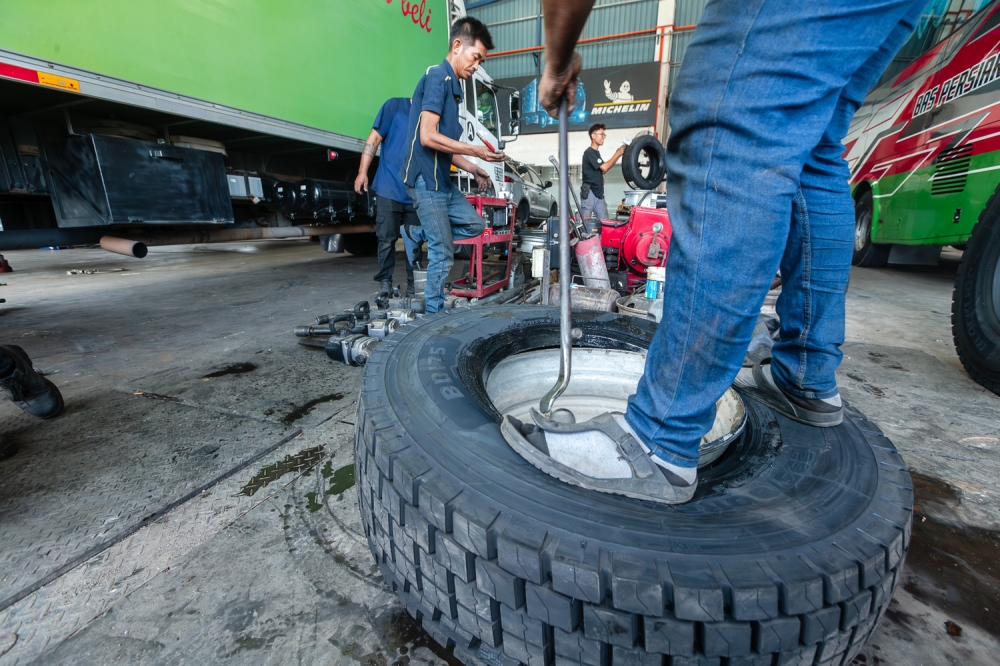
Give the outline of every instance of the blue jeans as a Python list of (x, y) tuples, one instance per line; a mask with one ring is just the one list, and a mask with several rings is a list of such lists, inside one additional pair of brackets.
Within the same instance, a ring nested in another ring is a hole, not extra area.
[(416, 267), (417, 263), (422, 261), (422, 245), (427, 240), (420, 225), (407, 225), (402, 228), (401, 233), (403, 239), (406, 258), (408, 265)]
[(821, 2), (785, 3), (768, 0), (710, 0), (693, 35), (670, 101), (671, 134), (667, 146), (667, 201), (674, 229), (666, 275), (663, 323), (655, 335), (636, 394), (630, 397), (626, 418), (638, 435), (662, 458), (683, 468), (697, 465), (699, 441), (715, 420), (715, 401), (729, 388), (742, 364), (761, 305), (776, 270), (780, 267), (784, 287), (776, 308), (781, 318), (780, 340), (774, 345), (772, 367), (776, 383), (789, 393), (811, 399), (837, 395), (835, 371), (839, 365), (844, 334), (844, 305), (853, 248), (854, 216), (842, 141), (855, 111), (913, 29), (927, 0), (825, 0)]
[(437, 192), (428, 190), (422, 176), (418, 176), (413, 187), (406, 188), (420, 221), (420, 225), (428, 245), (427, 281), (424, 293), (426, 313), (430, 314), (441, 310), (444, 300), (444, 286), (454, 262), (454, 250), (453, 239), (463, 239), (475, 237), (483, 232), (485, 223), (465, 197), (452, 183), (447, 188)]

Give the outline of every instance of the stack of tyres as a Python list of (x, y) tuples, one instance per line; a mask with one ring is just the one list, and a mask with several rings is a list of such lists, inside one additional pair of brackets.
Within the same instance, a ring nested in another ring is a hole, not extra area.
[[(503, 307), (484, 312), (469, 310), (425, 319), (394, 333), (374, 351), (364, 370), (356, 424), (356, 470), (361, 514), (369, 545), (388, 585), (432, 637), (468, 664), (704, 665), (747, 664), (848, 664), (872, 633), (897, 584), (910, 539), (913, 494), (909, 474), (891, 442), (859, 412), (847, 407), (843, 425), (821, 431), (791, 422), (745, 395), (749, 421), (743, 434), (721, 458), (703, 471), (694, 500), (672, 508), (580, 489), (543, 474), (510, 449), (499, 430), (500, 417), (486, 395), (485, 382), (492, 368), (509, 355), (558, 346), (559, 317), (555, 308)], [(573, 324), (582, 329), (581, 346), (635, 351), (648, 348), (656, 324), (614, 314), (577, 312)]]

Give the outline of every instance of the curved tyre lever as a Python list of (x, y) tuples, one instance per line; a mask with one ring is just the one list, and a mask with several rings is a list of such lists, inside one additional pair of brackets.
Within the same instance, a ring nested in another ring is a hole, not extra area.
[(540, 401), (540, 411), (545, 415), (550, 414), (554, 402), (565, 390), (569, 383), (571, 372), (571, 349), (573, 336), (570, 303), (570, 252), (568, 210), (569, 187), (568, 178), (568, 105), (565, 97), (561, 102), (559, 112), (559, 212), (560, 300), (560, 372), (556, 383)]

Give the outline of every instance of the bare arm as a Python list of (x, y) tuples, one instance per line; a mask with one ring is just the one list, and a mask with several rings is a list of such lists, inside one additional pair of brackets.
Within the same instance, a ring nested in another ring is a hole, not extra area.
[[(505, 157), (503, 153), (491, 151), (484, 146), (471, 145), (447, 137), (440, 133), (438, 129), (440, 119), (439, 115), (429, 111), (422, 111), (419, 128), (421, 145), (430, 149), (452, 154), (453, 156), (468, 155), (478, 157), (487, 161), (494, 162), (502, 161)], [(453, 158), (453, 164), (458, 165)]]
[(557, 116), (561, 99), (565, 96), (571, 110), (575, 102), (576, 86), (576, 79), (583, 62), (574, 49), (591, 10), (595, 0), (542, 0), (545, 28), (546, 50), (545, 54), (546, 64), (539, 89), (539, 94), (542, 105), (553, 117)]
[(452, 164), (458, 168), (463, 170), (475, 176), (477, 184), (477, 188), (481, 191), (488, 189), (490, 184), (489, 175), (485, 170), (466, 159), (458, 155), (453, 155), (452, 160)]
[(357, 193), (361, 194), (368, 189), (368, 170), (379, 146), (383, 139), (374, 128), (372, 129), (362, 151), (359, 170), (358, 174), (356, 178), (354, 188)]
[(615, 152), (611, 158), (600, 165), (599, 168), (602, 173), (607, 173), (617, 162), (622, 156), (625, 150), (625, 146), (621, 145)]

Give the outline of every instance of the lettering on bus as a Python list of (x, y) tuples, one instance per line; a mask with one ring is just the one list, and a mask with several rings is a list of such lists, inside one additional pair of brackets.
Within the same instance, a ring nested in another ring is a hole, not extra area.
[(1000, 76), (1000, 70), (997, 66), (998, 54), (993, 54), (970, 68), (954, 76), (943, 83), (925, 92), (918, 97), (915, 104), (912, 117), (916, 117), (992, 82)]

